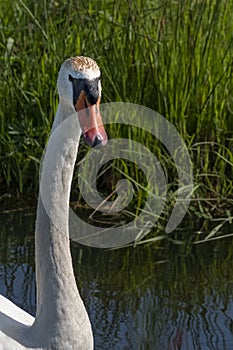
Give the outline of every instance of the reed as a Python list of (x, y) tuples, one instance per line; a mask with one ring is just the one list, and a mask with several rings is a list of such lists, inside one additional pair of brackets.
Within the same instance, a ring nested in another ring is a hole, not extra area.
[[(232, 217), (232, 207), (233, 153), (232, 149), (233, 101), (232, 93), (233, 87), (232, 71), (233, 67), (233, 24), (231, 16), (233, 9), (233, 3), (227, 0), (187, 1), (152, 1), (128, 0), (124, 2), (118, 1), (91, 0), (69, 1), (65, 0), (36, 2), (25, 0), (13, 0), (0, 2), (0, 126), (1, 130), (0, 139), (0, 184), (2, 192), (13, 190), (22, 193), (37, 189), (39, 163), (49, 132), (58, 101), (55, 85), (58, 70), (64, 59), (75, 54), (87, 55), (96, 59), (102, 70), (103, 102), (128, 101), (149, 107), (157, 111), (174, 124), (185, 141), (194, 165), (195, 188), (189, 213), (193, 216), (212, 219), (218, 216), (226, 218)], [(130, 130), (126, 127), (108, 126), (108, 132), (114, 137), (133, 135), (136, 141), (145, 140), (145, 144), (155, 153), (163, 167), (172, 176), (164, 217), (175, 202), (176, 170), (169, 154), (155, 142), (154, 138), (137, 130)], [(127, 177), (136, 179), (138, 183), (145, 186), (143, 173), (132, 164), (127, 164)], [(146, 197), (146, 191), (142, 191), (134, 201), (132, 208), (140, 208)], [(125, 172), (126, 166), (123, 162), (116, 162), (114, 166), (119, 169), (118, 173)], [(82, 147), (82, 156), (86, 151), (85, 146)]]

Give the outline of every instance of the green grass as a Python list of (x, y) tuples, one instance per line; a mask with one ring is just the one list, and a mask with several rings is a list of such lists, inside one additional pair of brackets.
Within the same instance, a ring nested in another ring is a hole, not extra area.
[[(69, 1), (65, 0), (36, 2), (27, 0), (18, 0), (6, 1), (0, 0), (0, 126), (1, 130), (0, 139), (0, 192), (15, 191), (22, 193), (37, 190), (39, 162), (47, 139), (58, 102), (56, 87), (57, 73), (62, 62), (68, 57), (75, 55), (87, 55), (96, 59), (102, 71), (103, 102), (128, 101), (149, 107), (157, 111), (173, 123), (185, 141), (194, 165), (195, 189), (189, 213), (198, 218), (232, 217), (233, 171), (233, 74), (233, 24), (232, 20), (233, 2), (225, 0), (189, 1), (184, 0), (176, 1), (142, 1), (138, 0), (118, 1)], [(107, 128), (112, 137), (131, 135), (135, 139), (141, 141), (155, 153), (170, 179), (167, 204), (162, 221), (167, 219), (170, 208), (175, 204), (176, 170), (170, 156), (151, 136), (139, 131), (115, 125)], [(146, 186), (142, 172), (132, 164), (127, 164), (127, 176)], [(147, 198), (144, 190), (134, 200), (132, 206), (137, 211)], [(126, 169), (126, 163), (118, 161), (114, 166), (119, 168), (118, 174)], [(100, 188), (103, 192), (105, 179), (103, 175)], [(108, 181), (108, 194), (113, 190), (114, 184), (110, 186)], [(81, 157), (86, 151), (84, 145), (81, 150)], [(111, 173), (112, 178), (119, 176)]]

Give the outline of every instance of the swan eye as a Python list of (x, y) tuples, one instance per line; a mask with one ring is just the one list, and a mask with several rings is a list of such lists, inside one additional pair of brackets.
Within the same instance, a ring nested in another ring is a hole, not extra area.
[(73, 80), (74, 78), (69, 74), (68, 80), (72, 82), (73, 82)]

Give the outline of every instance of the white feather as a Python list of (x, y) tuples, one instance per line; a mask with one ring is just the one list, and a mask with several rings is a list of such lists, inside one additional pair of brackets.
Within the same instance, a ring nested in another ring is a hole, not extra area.
[[(3, 296), (0, 296), (0, 350), (93, 350), (93, 338), (91, 325), (85, 308), (77, 288), (73, 271), (69, 242), (68, 224), (69, 198), (72, 176), (81, 131), (78, 123), (74, 134), (73, 128), (66, 130), (67, 134), (61, 134), (60, 145), (59, 149), (54, 148), (54, 131), (64, 120), (74, 113), (71, 84), (68, 79), (68, 75), (80, 74), (86, 77), (96, 76), (97, 70), (91, 73), (91, 69), (77, 71), (78, 64), (82, 63), (79, 57), (74, 68), (74, 57), (63, 64), (60, 71), (58, 81), (58, 89), (60, 97), (60, 102), (55, 118), (43, 165), (40, 184), (40, 193), (38, 202), (36, 226), (36, 271), (37, 293), (37, 312), (35, 318), (19, 308)], [(89, 60), (85, 60), (86, 65)]]

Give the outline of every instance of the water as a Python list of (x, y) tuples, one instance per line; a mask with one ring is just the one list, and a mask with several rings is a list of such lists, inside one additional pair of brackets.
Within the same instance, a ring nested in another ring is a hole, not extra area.
[[(96, 350), (112, 349), (117, 350), (178, 350), (225, 350), (233, 348), (233, 241), (230, 237), (220, 241), (188, 247), (165, 244), (161, 246), (143, 247), (110, 251), (82, 248), (76, 244), (72, 244), (72, 252), (77, 282), (93, 325)], [(10, 211), (0, 214), (0, 292), (30, 313), (35, 315), (35, 276), (34, 253), (34, 237), (35, 205), (24, 204), (24, 210)]]

